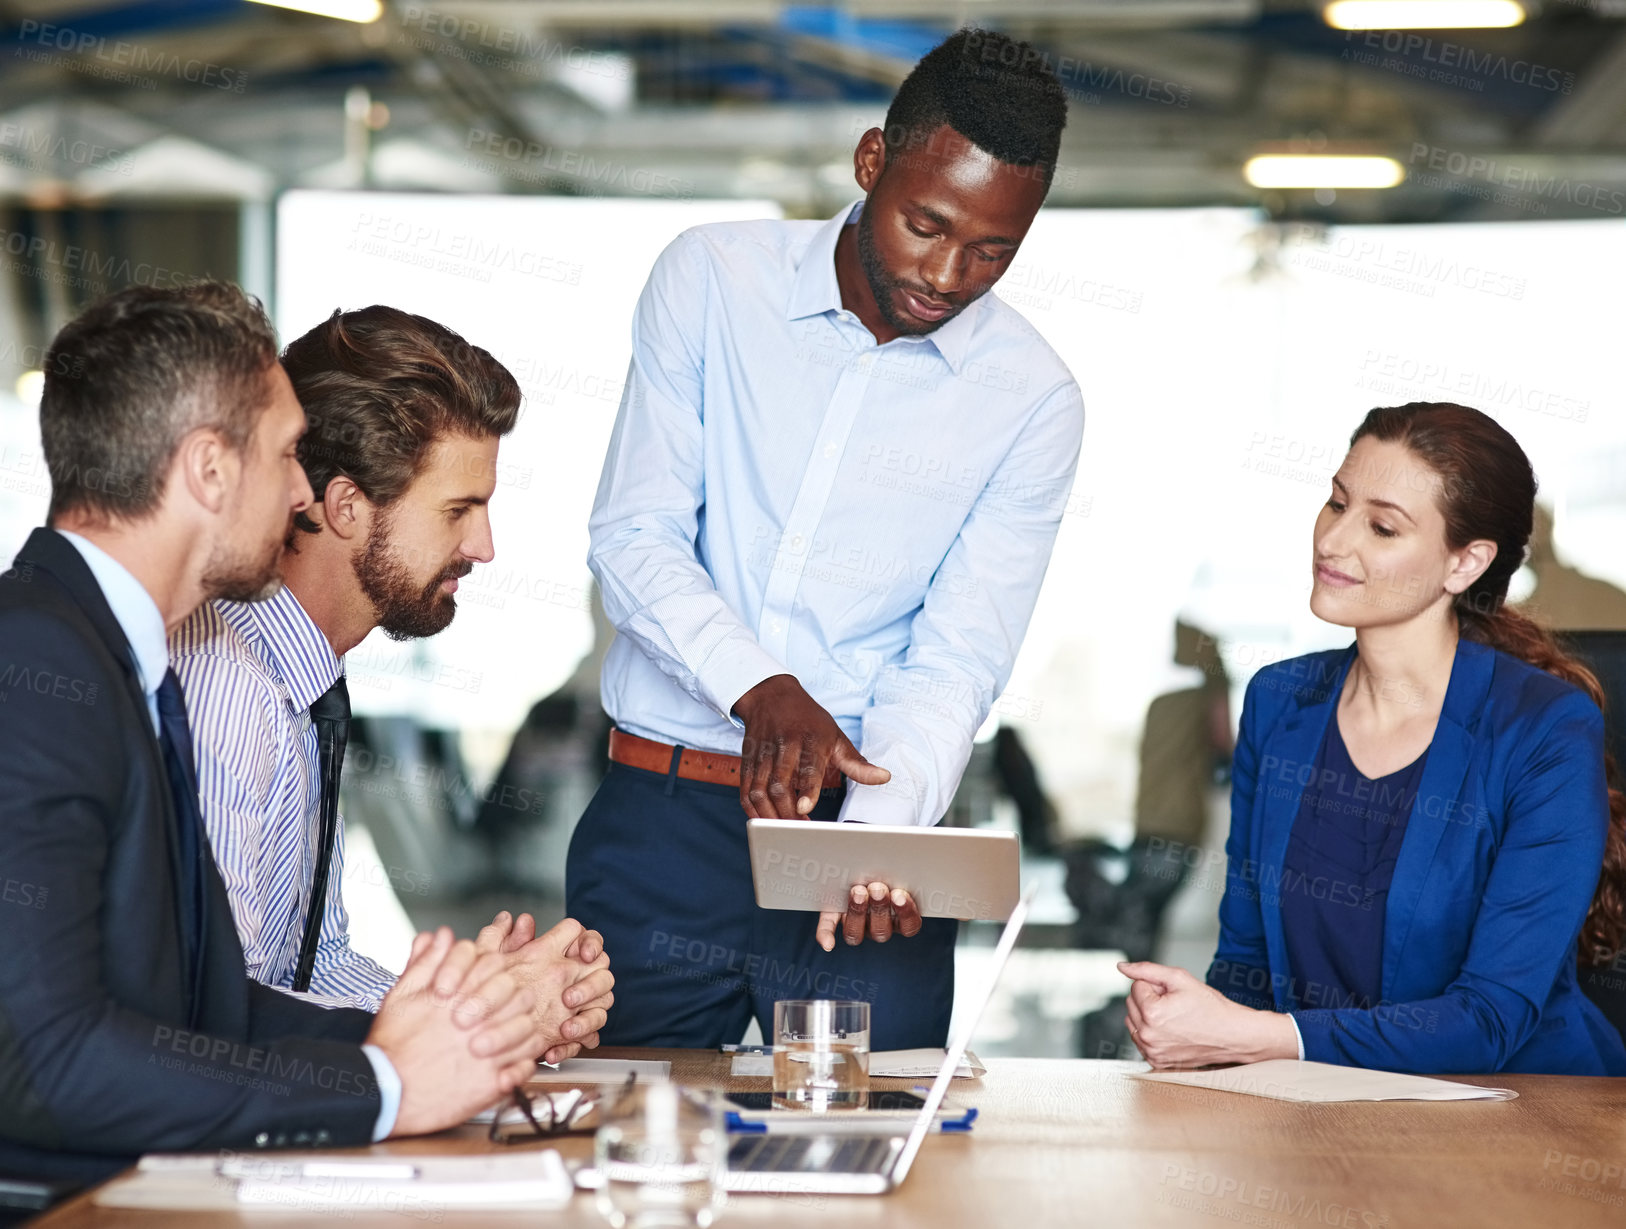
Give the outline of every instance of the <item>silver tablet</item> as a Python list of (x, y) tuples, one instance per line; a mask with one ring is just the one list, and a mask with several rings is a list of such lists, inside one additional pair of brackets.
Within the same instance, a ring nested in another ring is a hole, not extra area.
[(749, 819), (748, 836), (757, 905), (771, 909), (813, 911), (845, 911), (853, 884), (877, 881), (911, 892), (923, 916), (998, 921), (1008, 918), (1019, 898), (1019, 836), (1014, 832), (932, 827), (900, 827), (804, 820)]

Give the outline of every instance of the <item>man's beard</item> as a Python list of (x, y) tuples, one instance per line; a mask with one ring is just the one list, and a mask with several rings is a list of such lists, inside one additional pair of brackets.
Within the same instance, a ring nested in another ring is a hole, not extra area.
[[(255, 558), (233, 558), (226, 549), (217, 546), (204, 570), (201, 583), (206, 598), (250, 602), (266, 600), (276, 595), (282, 588), (281, 564), (287, 532)], [(290, 512), (288, 533), (292, 532), (293, 518)]]
[(433, 636), (447, 627), (456, 615), (455, 596), (439, 591), (444, 581), (468, 575), (474, 565), (468, 559), (455, 562), (442, 569), (425, 585), (418, 585), (406, 564), (393, 554), (389, 521), (386, 517), (375, 528), (362, 552), (353, 559), (353, 567), (358, 583), (375, 608), (377, 624), (390, 639), (401, 641)]
[[(873, 212), (867, 205), (860, 212), (857, 224), (857, 253), (880, 315), (889, 327), (902, 335), (919, 336), (930, 334), (957, 317), (974, 298), (959, 306), (942, 320), (927, 322), (899, 314), (893, 303), (899, 290), (920, 294), (918, 288), (892, 276), (886, 268), (875, 245)], [(929, 300), (932, 294), (920, 296)]]

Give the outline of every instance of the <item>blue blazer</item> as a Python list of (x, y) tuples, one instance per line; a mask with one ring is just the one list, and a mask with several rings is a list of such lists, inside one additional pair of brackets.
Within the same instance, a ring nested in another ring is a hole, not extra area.
[(1626, 1048), (1620, 1035), (1577, 985), (1577, 939), (1600, 874), (1608, 820), (1602, 714), (1582, 691), (1509, 655), (1464, 638), (1459, 643), (1446, 696), (1390, 887), (1385, 914), (1381, 1005), (1370, 1009), (1300, 1006), (1291, 983), (1281, 910), (1282, 870), (1289, 834), (1356, 649), (1309, 654), (1264, 668), (1249, 683), (1235, 756), (1226, 890), (1220, 908), (1221, 936), (1209, 982), (1236, 1000), (1294, 1013), (1309, 1060), (1418, 1073), (1524, 1072), (1626, 1076)]

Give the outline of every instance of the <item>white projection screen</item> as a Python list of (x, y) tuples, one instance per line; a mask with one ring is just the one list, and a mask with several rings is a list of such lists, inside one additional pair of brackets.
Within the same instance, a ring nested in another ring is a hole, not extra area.
[(278, 209), (275, 324), (285, 344), (334, 311), (382, 303), (433, 318), (493, 353), (513, 371), (525, 394), (519, 424), (501, 446), (497, 490), (490, 507), (497, 557), (460, 583), (458, 617), (434, 639), (398, 645), (376, 632), (348, 658), (353, 704), (359, 713), (412, 715), (433, 726), (507, 734), (517, 727), (531, 704), (560, 685), (591, 646), (586, 520), (629, 363), (631, 312), (657, 254), (682, 231), (700, 223), (781, 216), (777, 204), (763, 201), (701, 201), (298, 191), (282, 196)]
[[(1613, 288), (1626, 272), (1626, 229), (1614, 221), (1315, 228), (1271, 224), (1254, 210), (1043, 210), (997, 293), (1019, 308), (1069, 362), (1088, 407), (1083, 459), (1032, 626), (996, 718), (1022, 727), (1068, 829), (1127, 837), (1140, 729), (1147, 702), (1172, 683), (1172, 622), (1182, 613), (1219, 637), (1236, 687), (1268, 660), (1349, 640), (1347, 631), (1318, 623), (1306, 610), (1309, 531), (1350, 432), (1369, 407), (1421, 399), (1462, 401), (1497, 416), (1527, 448), (1557, 516), (1559, 551), (1582, 569), (1626, 585), (1626, 415)], [(294, 192), (279, 207), (277, 324), (286, 341), (337, 308), (384, 302), (438, 318), (509, 363), (527, 392), (520, 428), (503, 446), (501, 483), (491, 509), (498, 557), (464, 582), (456, 623), (435, 640), (396, 646), (375, 633), (350, 659), (358, 711), (411, 713), (435, 725), (507, 736), (533, 701), (560, 684), (589, 645), (585, 523), (628, 360), (630, 313), (655, 255), (680, 229), (706, 220), (776, 216), (772, 204)]]

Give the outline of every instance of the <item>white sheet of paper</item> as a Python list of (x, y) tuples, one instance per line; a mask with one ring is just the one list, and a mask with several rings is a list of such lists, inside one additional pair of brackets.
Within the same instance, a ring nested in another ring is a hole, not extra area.
[[(935, 1079), (947, 1051), (938, 1047), (906, 1050), (872, 1052), (869, 1073), (872, 1077)], [(772, 1054), (741, 1054), (734, 1055), (730, 1073), (735, 1076), (772, 1077)], [(987, 1070), (974, 1053), (968, 1050), (955, 1073), (955, 1078), (980, 1078)]]
[(391, 1210), (418, 1217), (444, 1207), (558, 1208), (568, 1203), (575, 1189), (557, 1151), (550, 1149), (466, 1156), (415, 1155), (409, 1159), (418, 1169), (417, 1177), (396, 1180), (315, 1178), (293, 1178), (239, 1181), (236, 1194), (239, 1205), (290, 1209)]
[(1476, 1086), (1432, 1078), (1307, 1061), (1279, 1059), (1208, 1071), (1132, 1072), (1134, 1078), (1299, 1102), (1395, 1101), (1400, 1100), (1427, 1101), (1512, 1100), (1518, 1095), (1512, 1090)]
[[(376, 1158), (377, 1175), (366, 1173), (374, 1160), (349, 1154), (302, 1152), (238, 1155), (232, 1163), (239, 1176), (222, 1175), (222, 1154), (152, 1154), (142, 1158), (135, 1172), (118, 1178), (94, 1192), (93, 1203), (105, 1207), (229, 1212), (249, 1208), (296, 1212), (337, 1209), (346, 1212), (391, 1211), (426, 1220), (441, 1207), (488, 1207), (526, 1210), (561, 1207), (569, 1201), (574, 1187), (556, 1150), (524, 1150), (467, 1156), (418, 1155)], [(354, 1176), (312, 1176), (296, 1172), (304, 1165), (332, 1162)], [(402, 1168), (415, 1169), (415, 1175), (390, 1176)]]
[(629, 1074), (635, 1074), (640, 1082), (665, 1082), (669, 1077), (671, 1063), (664, 1060), (631, 1060), (584, 1058), (571, 1058), (555, 1068), (540, 1063), (527, 1083), (541, 1082), (616, 1083), (624, 1082)]

